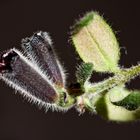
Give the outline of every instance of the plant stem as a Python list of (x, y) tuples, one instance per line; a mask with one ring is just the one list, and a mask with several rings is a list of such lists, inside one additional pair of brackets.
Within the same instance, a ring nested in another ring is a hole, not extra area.
[(116, 72), (114, 76), (101, 82), (92, 84), (88, 82), (86, 82), (84, 86), (85, 88), (85, 94), (83, 94), (83, 98), (85, 106), (85, 108), (91, 112), (97, 113), (96, 112), (95, 108), (94, 110), (95, 105), (99, 98), (100, 98), (106, 94), (108, 90), (115, 87), (120, 85), (124, 85), (125, 83), (130, 81), (132, 79), (139, 75), (140, 75), (140, 65), (139, 65), (126, 69), (120, 69), (117, 73)]
[[(121, 69), (112, 77), (108, 79), (98, 83), (92, 84), (88, 82), (86, 82), (84, 86), (85, 88), (85, 94), (83, 94), (83, 96), (84, 100), (88, 103), (86, 103), (90, 109), (92, 108), (94, 103), (93, 104), (93, 100), (95, 100), (104, 95), (105, 95), (106, 91), (107, 91), (112, 88), (116, 86), (122, 85), (134, 78), (140, 74), (140, 65), (139, 65), (132, 67), (128, 69)], [(60, 92), (62, 93), (59, 104), (62, 107), (67, 107), (65, 108), (73, 106), (76, 102), (76, 97), (71, 96), (67, 94), (67, 98), (66, 102), (64, 99), (64, 95), (63, 93), (65, 92)], [(90, 101), (92, 101), (92, 103), (90, 106)]]
[(103, 92), (110, 89), (111, 88), (115, 87), (116, 86), (124, 84), (134, 78), (140, 74), (140, 65), (139, 65), (126, 69), (120, 69), (120, 71), (118, 72), (112, 77), (104, 81), (98, 83), (92, 84), (88, 83), (90, 82), (85, 83), (85, 86), (86, 94), (95, 94), (95, 95)]

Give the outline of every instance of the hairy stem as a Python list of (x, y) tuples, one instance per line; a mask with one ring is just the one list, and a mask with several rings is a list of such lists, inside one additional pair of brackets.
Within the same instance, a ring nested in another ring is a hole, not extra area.
[[(139, 65), (132, 67), (128, 69), (120, 69), (120, 71), (119, 71), (112, 77), (108, 79), (103, 81), (96, 84), (91, 84), (88, 82), (86, 82), (84, 86), (85, 88), (85, 94), (83, 94), (83, 98), (85, 102), (86, 100), (85, 107), (87, 104), (87, 107), (91, 109), (94, 105), (93, 105), (96, 100), (97, 99), (102, 96), (105, 95), (106, 91), (107, 91), (112, 88), (116, 86), (122, 85), (134, 78), (140, 74), (140, 65)], [(62, 93), (61, 97), (59, 101), (59, 106), (66, 107), (66, 108), (69, 107), (73, 106), (76, 102), (76, 97), (71, 96), (67, 94), (67, 97), (65, 101), (65, 96), (63, 92)]]
[(94, 96), (98, 95), (96, 94), (104, 93), (104, 91), (108, 90), (116, 86), (118, 86), (124, 84), (134, 78), (140, 74), (140, 65), (139, 65), (126, 69), (120, 69), (120, 71), (118, 72), (112, 77), (108, 79), (103, 81), (96, 84), (90, 84), (89, 82), (85, 83), (86, 94), (90, 94)]

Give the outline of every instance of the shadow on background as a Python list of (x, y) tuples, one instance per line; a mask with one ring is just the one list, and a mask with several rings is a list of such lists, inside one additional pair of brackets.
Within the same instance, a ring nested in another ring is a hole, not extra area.
[[(74, 78), (75, 66), (80, 60), (74, 50), (71, 46), (69, 41), (69, 27), (74, 24), (75, 19), (79, 18), (87, 11), (95, 10), (100, 12), (112, 26), (115, 31), (117, 31), (117, 37), (120, 43), (122, 55), (121, 57), (120, 64), (126, 67), (129, 67), (136, 64), (140, 59), (139, 53), (140, 49), (139, 43), (140, 23), (140, 19), (139, 12), (140, 14), (139, 4), (134, 1), (119, 0), (115, 1), (111, 0), (88, 0), (84, 1), (78, 0), (65, 1), (47, 0), (42, 1), (26, 0), (21, 1), (17, 0), (9, 1), (11, 0), (1, 0), (0, 5), (0, 51), (15, 47), (20, 49), (20, 43), (21, 39), (31, 35), (34, 32), (39, 30), (48, 31), (52, 37), (54, 42), (55, 48), (66, 69), (69, 74), (68, 80), (73, 82)], [(39, 110), (36, 106), (29, 103), (20, 96), (13, 94), (15, 92), (1, 81), (0, 84), (0, 140), (50, 140), (59, 139), (72, 140), (76, 139), (83, 140), (91, 139), (96, 140), (100, 140), (104, 139), (111, 140), (125, 139), (130, 140), (135, 139), (139, 136), (140, 124), (139, 122), (126, 124), (121, 124), (107, 122), (98, 117), (87, 113), (81, 116), (80, 117), (74, 109), (64, 114), (50, 111), (45, 114), (43, 110)], [(130, 83), (129, 88), (133, 88), (140, 89), (140, 81), (139, 78)], [(126, 49), (128, 53), (126, 56), (125, 50)], [(125, 46), (125, 49), (122, 48)]]

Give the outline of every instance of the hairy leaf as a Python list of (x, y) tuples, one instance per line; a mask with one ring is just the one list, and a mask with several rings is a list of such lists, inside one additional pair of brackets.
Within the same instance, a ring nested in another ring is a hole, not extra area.
[(93, 71), (93, 64), (91, 63), (82, 63), (84, 64), (80, 65), (76, 73), (77, 81), (79, 83), (83, 85), (85, 82), (85, 81), (89, 79)]
[(126, 109), (126, 108), (119, 106), (114, 105), (112, 102), (113, 101), (119, 101), (126, 98), (131, 95), (130, 92), (123, 87), (116, 87), (112, 89), (104, 96), (101, 96), (98, 100), (95, 105), (96, 107), (97, 114), (101, 115), (104, 118), (108, 120), (116, 121), (121, 122), (126, 122), (136, 120), (140, 118), (140, 112), (139, 108), (138, 110), (131, 111)]
[(128, 110), (135, 110), (139, 108), (140, 106), (140, 91), (132, 91), (131, 94), (130, 94), (122, 100), (117, 102), (113, 102), (114, 105), (121, 106), (127, 109)]

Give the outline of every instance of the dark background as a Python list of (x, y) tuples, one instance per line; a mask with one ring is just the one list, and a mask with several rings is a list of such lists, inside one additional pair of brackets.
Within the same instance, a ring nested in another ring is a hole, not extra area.
[[(80, 61), (74, 51), (69, 42), (69, 36), (70, 26), (73, 25), (74, 21), (88, 11), (93, 10), (99, 11), (112, 26), (115, 31), (117, 31), (117, 37), (120, 43), (122, 54), (120, 64), (126, 67), (135, 66), (140, 59), (139, 53), (140, 49), (139, 41), (140, 42), (139, 36), (140, 30), (139, 26), (140, 24), (140, 10), (138, 0), (129, 1), (127, 0), (74, 0), (67, 1), (58, 0), (43, 0), (45, 1), (37, 0), (0, 0), (0, 51), (13, 47), (20, 48), (20, 43), (21, 39), (31, 35), (34, 32), (39, 30), (48, 31), (52, 37), (54, 42), (55, 48), (66, 69), (70, 73), (69, 80), (70, 81), (74, 80), (75, 64)], [(105, 139), (112, 140), (130, 140), (139, 138), (140, 126), (139, 122), (123, 124), (108, 122), (100, 118), (99, 116), (91, 115), (87, 113), (81, 116), (74, 110), (64, 113), (50, 112), (44, 113), (44, 110), (39, 110), (36, 106), (29, 103), (20, 96), (14, 94), (14, 91), (2, 82), (0, 82), (0, 140), (48, 140), (59, 139), (64, 140), (75, 139), (84, 140), (88, 139), (99, 140)], [(130, 83), (129, 88), (133, 88), (140, 89), (140, 79), (138, 77)], [(99, 76), (95, 76), (96, 81)], [(127, 49), (128, 54), (125, 53)], [(122, 48), (126, 46), (126, 49)]]

